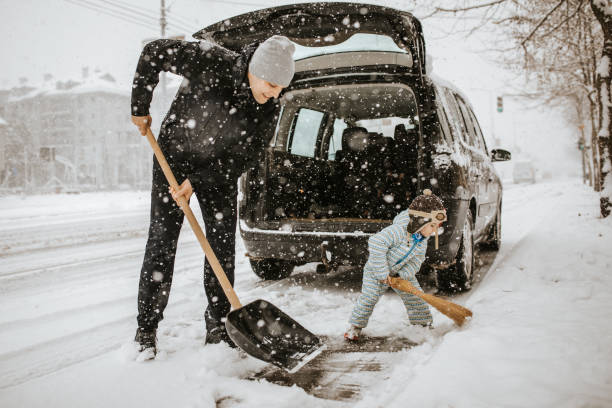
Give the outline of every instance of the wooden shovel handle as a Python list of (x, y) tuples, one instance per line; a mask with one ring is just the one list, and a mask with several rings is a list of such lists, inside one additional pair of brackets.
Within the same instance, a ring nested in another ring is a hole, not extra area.
[(436, 296), (424, 293), (418, 289), (408, 281), (397, 277), (389, 277), (386, 282), (394, 288), (414, 295), (420, 298), (450, 318), (459, 326), (463, 324), (467, 318), (472, 316), (472, 312), (468, 309), (462, 306)]
[[(186, 216), (192, 229), (205, 253), (206, 257), (222, 287), (233, 309), (241, 308), (242, 306), (222, 267), (219, 262), (201, 228), (191, 209), (187, 200), (181, 195), (178, 200), (179, 205)], [(166, 160), (164, 155), (157, 142), (151, 130), (149, 128), (146, 136), (154, 152), (156, 158), (170, 186), (177, 190), (179, 189), (179, 185)]]

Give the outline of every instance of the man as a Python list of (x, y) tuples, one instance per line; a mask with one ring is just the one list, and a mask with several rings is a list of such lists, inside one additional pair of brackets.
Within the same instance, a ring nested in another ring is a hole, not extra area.
[[(173, 72), (185, 78), (161, 126), (158, 142), (178, 181), (184, 180), (177, 191), (171, 191), (158, 163), (154, 157), (149, 234), (139, 284), (137, 330), (135, 340), (142, 352), (146, 351), (152, 359), (156, 352), (156, 330), (169, 297), (178, 238), (184, 214), (170, 196), (176, 200), (180, 196), (187, 198), (195, 191), (203, 216), (207, 237), (229, 280), (233, 285), (234, 271), (237, 194), (237, 179), (244, 172), (258, 163), (272, 135), (277, 119), (279, 94), (290, 82), (294, 74), (293, 45), (286, 37), (273, 36), (259, 45), (250, 45), (239, 54), (209, 42), (190, 42), (162, 39), (146, 44), (139, 60), (133, 84), (132, 99), (132, 121), (145, 136), (151, 123), (149, 107), (161, 71)], [(207, 329), (206, 344), (224, 341), (233, 346), (225, 330), (224, 319), (230, 309), (230, 305), (208, 261), (205, 261), (203, 281), (208, 302), (204, 315)]]

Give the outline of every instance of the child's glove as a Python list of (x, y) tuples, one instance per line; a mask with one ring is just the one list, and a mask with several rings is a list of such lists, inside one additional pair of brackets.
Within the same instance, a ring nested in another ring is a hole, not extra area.
[(398, 276), (386, 276), (388, 277), (380, 282), (382, 283), (391, 286), (398, 283), (400, 279)]

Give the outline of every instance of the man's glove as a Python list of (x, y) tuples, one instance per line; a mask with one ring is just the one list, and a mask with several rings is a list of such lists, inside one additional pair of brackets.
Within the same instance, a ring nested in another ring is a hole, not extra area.
[(142, 136), (146, 136), (147, 132), (151, 126), (152, 120), (151, 115), (146, 115), (148, 116), (132, 116), (132, 121), (138, 128)]

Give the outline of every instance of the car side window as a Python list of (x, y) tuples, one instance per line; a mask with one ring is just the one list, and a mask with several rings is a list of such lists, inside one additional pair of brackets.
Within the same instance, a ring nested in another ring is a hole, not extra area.
[(467, 139), (466, 142), (471, 146), (477, 149), (481, 150), (481, 147), (476, 136), (475, 129), (469, 114), (469, 111), (465, 103), (460, 96), (456, 96), (457, 102), (460, 108), (460, 112), (466, 126), (467, 131), (465, 135)]
[(442, 108), (438, 108), (437, 113), (440, 126), (440, 130), (443, 136), (443, 138), (447, 144), (452, 145), (453, 141), (453, 135), (446, 116), (446, 112)]
[(470, 108), (470, 115), (473, 123), (477, 138), (482, 149), (487, 156), (489, 156), (488, 150), (486, 144), (483, 134), (477, 119), (473, 111)]
[(445, 94), (450, 116), (449, 119), (456, 125), (455, 128), (458, 131), (460, 139), (467, 143), (467, 128), (462, 116), (458, 105), (453, 93), (449, 90), (445, 88)]
[(313, 110), (306, 108), (301, 108), (295, 115), (289, 138), (288, 147), (288, 152), (295, 155), (313, 158), (315, 157), (316, 147), (317, 141), (324, 116), (323, 112)]
[(279, 131), (281, 123), (281, 120), (283, 117), (285, 107), (284, 105), (280, 107), (280, 109), (272, 140), (270, 144), (272, 146), (276, 146), (278, 141)]
[(452, 145), (454, 136), (451, 127), (449, 126), (449, 122), (446, 111), (445, 105), (443, 101), (443, 97), (444, 97), (438, 89), (436, 89), (436, 99), (438, 103), (437, 113), (440, 129), (441, 137), (447, 144)]
[(330, 139), (328, 151), (328, 160), (335, 161), (336, 152), (342, 149), (342, 136), (344, 129), (348, 128), (348, 124), (342, 119), (336, 118), (333, 124), (333, 133)]

